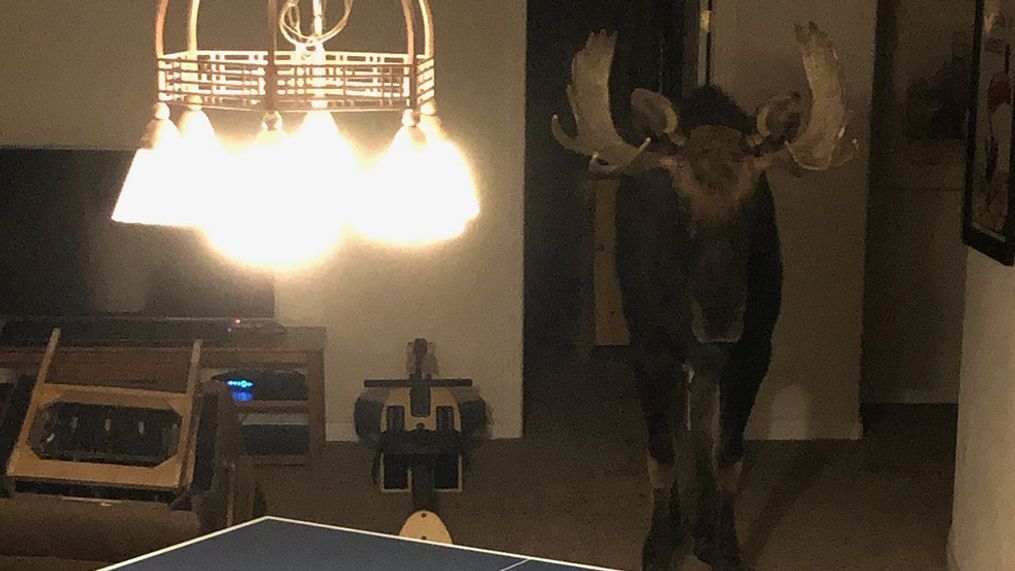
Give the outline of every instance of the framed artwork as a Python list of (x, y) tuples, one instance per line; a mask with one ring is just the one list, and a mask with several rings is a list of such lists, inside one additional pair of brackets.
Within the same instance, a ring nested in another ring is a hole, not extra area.
[(978, 0), (975, 26), (973, 79), (974, 95), (970, 100), (963, 230), (965, 243), (1005, 265), (1015, 265), (1015, 199), (1012, 195), (1013, 133), (1012, 93), (1015, 82), (1015, 63), (1012, 56), (1015, 25), (1015, 0)]

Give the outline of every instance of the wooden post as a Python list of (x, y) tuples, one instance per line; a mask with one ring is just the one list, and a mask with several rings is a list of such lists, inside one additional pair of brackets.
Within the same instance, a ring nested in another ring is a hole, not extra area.
[(277, 99), (278, 73), (276, 59), (278, 24), (278, 0), (267, 0), (267, 63), (265, 71), (265, 105), (267, 114), (276, 111)]
[(409, 93), (408, 95), (409, 107), (415, 111), (419, 111), (418, 98), (418, 67), (416, 47), (415, 24), (415, 18), (412, 4), (412, 0), (401, 0), (404, 15), (406, 24), (407, 46), (407, 52), (409, 63)]

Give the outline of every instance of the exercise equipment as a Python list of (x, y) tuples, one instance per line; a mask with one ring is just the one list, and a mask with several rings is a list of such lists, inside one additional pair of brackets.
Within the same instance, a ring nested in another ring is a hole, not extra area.
[[(443, 524), (437, 516), (437, 492), (459, 492), (463, 490), (466, 460), (472, 440), (486, 423), (485, 404), (480, 398), (456, 398), (453, 390), (472, 388), (473, 380), (466, 378), (436, 378), (427, 370), (433, 361), (429, 341), (420, 337), (410, 343), (411, 361), (409, 377), (401, 379), (366, 379), (363, 387), (382, 393), (359, 398), (356, 405), (356, 425), (360, 437), (375, 448), (375, 457), (372, 473), (382, 492), (410, 492), (413, 514), (405, 524), (411, 531), (425, 522)], [(421, 533), (444, 537), (438, 530), (426, 526)]]

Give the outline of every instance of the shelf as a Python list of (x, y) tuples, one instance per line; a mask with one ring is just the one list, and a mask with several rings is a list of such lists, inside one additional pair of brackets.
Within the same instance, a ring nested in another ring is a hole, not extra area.
[(310, 454), (302, 454), (298, 455), (249, 455), (257, 465), (304, 465), (309, 463), (312, 458)]
[(236, 402), (236, 406), (242, 411), (280, 411), (284, 410), (304, 412), (310, 409), (309, 401), (247, 401), (245, 402)]

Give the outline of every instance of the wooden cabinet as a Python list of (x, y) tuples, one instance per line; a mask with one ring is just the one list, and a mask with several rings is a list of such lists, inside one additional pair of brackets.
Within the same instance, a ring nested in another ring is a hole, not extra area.
[(596, 346), (627, 346), (630, 342), (630, 336), (623, 313), (621, 292), (616, 270), (616, 259), (617, 249), (615, 220), (618, 185), (617, 181), (604, 181), (595, 183), (596, 200), (595, 219), (594, 290), (595, 320), (595, 332)]

